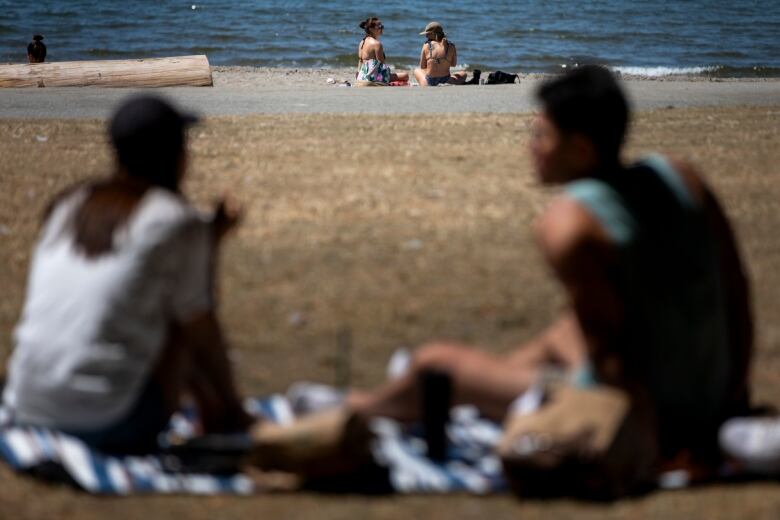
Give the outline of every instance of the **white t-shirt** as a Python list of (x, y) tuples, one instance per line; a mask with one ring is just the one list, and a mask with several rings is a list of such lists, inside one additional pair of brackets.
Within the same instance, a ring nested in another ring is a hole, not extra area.
[(108, 426), (128, 413), (140, 394), (166, 342), (168, 329), (172, 322), (185, 320), (211, 308), (210, 267), (212, 248), (211, 228), (205, 218), (174, 193), (157, 187), (149, 189), (124, 225), (115, 231), (113, 251), (89, 259), (74, 246), (73, 217), (87, 195), (87, 188), (81, 188), (57, 204), (44, 225), (33, 255), (23, 313), (14, 333), (15, 348), (9, 363), (8, 380), (2, 399), (19, 422), (76, 431), (88, 431)]

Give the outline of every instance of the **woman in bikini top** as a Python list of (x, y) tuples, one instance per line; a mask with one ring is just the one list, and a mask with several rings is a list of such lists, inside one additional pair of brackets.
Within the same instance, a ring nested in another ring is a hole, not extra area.
[(393, 73), (389, 66), (385, 64), (385, 56), (382, 44), (380, 40), (384, 27), (380, 19), (376, 17), (372, 17), (361, 22), (360, 26), (366, 33), (359, 46), (358, 53), (359, 62), (356, 77), (359, 86), (361, 82), (372, 84), (388, 84), (392, 82), (408, 82), (409, 75), (405, 72)]
[(466, 82), (466, 72), (457, 72), (451, 75), (450, 67), (457, 65), (457, 50), (454, 44), (447, 39), (442, 26), (437, 22), (430, 22), (420, 34), (426, 36), (427, 40), (422, 48), (420, 58), (420, 67), (414, 70), (415, 77), (421, 86), (434, 86), (445, 83), (452, 84), (462, 84)]

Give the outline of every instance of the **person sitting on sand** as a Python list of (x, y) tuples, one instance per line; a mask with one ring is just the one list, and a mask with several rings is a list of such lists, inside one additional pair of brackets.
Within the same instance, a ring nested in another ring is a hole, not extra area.
[(647, 397), (656, 418), (658, 444), (665, 461), (682, 453), (706, 462), (717, 456), (717, 429), (724, 419), (745, 409), (748, 403), (748, 372), (752, 349), (752, 324), (748, 284), (729, 222), (711, 189), (690, 164), (654, 154), (631, 166), (621, 163), (620, 154), (628, 119), (627, 101), (611, 72), (600, 66), (583, 66), (545, 83), (538, 92), (543, 111), (533, 121), (530, 151), (537, 177), (543, 184), (563, 186), (563, 192), (552, 201), (537, 222), (536, 235), (541, 252), (565, 290), (569, 300), (568, 308), (546, 331), (528, 343), (500, 356), (462, 345), (439, 342), (424, 345), (414, 353), (408, 373), (373, 391), (354, 391), (346, 397), (347, 408), (364, 417), (384, 416), (409, 421), (420, 419), (419, 376), (432, 370), (450, 375), (454, 403), (476, 405), (487, 417), (503, 420), (512, 402), (537, 382), (551, 365), (567, 373), (571, 384), (587, 386), (596, 382)]
[(446, 36), (440, 23), (433, 21), (428, 24), (420, 34), (426, 36), (427, 40), (422, 47), (420, 57), (420, 67), (414, 70), (414, 75), (420, 86), (436, 86), (442, 84), (448, 84), (461, 85), (466, 83), (467, 73), (462, 71), (450, 75), (450, 67), (457, 66), (457, 48)]
[(27, 47), (27, 54), (29, 63), (44, 63), (47, 51), (45, 44), (42, 41), (44, 36), (35, 34)]
[(109, 177), (72, 186), (54, 199), (46, 211), (32, 259), (23, 312), (14, 334), (15, 347), (8, 366), (3, 402), (17, 424), (49, 427), (77, 436), (98, 450), (110, 453), (139, 453), (155, 451), (157, 435), (166, 427), (171, 414), (179, 408), (182, 394), (189, 394), (199, 407), (204, 433), (243, 431), (252, 423), (236, 390), (224, 340), (216, 314), (214, 288), (216, 256), (224, 236), (237, 224), (237, 209), (222, 201), (209, 219), (193, 208), (179, 190), (188, 165), (185, 130), (196, 118), (179, 112), (157, 97), (143, 95), (124, 102), (110, 121), (110, 135), (116, 158), (116, 171)]
[(409, 78), (407, 72), (393, 73), (390, 68), (385, 62), (386, 57), (380, 39), (383, 33), (384, 27), (380, 19), (376, 17), (370, 17), (360, 23), (360, 27), (366, 32), (359, 45), (358, 54), (359, 59), (356, 80), (364, 83), (388, 85), (392, 82), (407, 83)]

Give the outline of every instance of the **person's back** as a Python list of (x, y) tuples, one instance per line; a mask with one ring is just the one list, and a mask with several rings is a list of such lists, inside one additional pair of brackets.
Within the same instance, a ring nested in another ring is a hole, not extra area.
[(581, 179), (568, 184), (565, 192), (594, 215), (618, 250), (612, 270), (612, 279), (623, 301), (624, 319), (615, 341), (628, 380), (646, 387), (656, 407), (660, 422), (662, 443), (669, 450), (703, 441), (705, 436), (711, 436), (729, 406), (727, 395), (731, 364), (726, 302), (727, 298), (722, 284), (717, 239), (703, 206), (668, 160), (657, 154), (602, 179)]
[(422, 53), (425, 57), (426, 63), (426, 74), (431, 77), (442, 77), (450, 75), (450, 67), (457, 65), (457, 54), (455, 45), (446, 38), (442, 38), (442, 41), (428, 40), (423, 46)]
[(158, 188), (148, 189), (123, 227), (114, 233), (111, 251), (92, 259), (77, 243), (73, 225), (85, 200), (100, 186), (82, 186), (66, 196), (54, 206), (44, 225), (32, 261), (25, 305), (20, 322), (15, 331), (16, 346), (9, 368), (9, 378), (4, 400), (13, 408), (17, 421), (75, 431), (83, 431), (105, 426), (126, 414), (139, 393), (149, 366), (153, 366), (166, 339), (171, 320), (208, 309), (212, 306), (207, 274), (211, 245), (211, 227), (175, 193)]

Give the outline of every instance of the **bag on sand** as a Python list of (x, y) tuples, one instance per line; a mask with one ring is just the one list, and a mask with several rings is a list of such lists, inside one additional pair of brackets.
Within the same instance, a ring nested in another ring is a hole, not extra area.
[(515, 83), (519, 76), (516, 74), (511, 74), (501, 71), (495, 71), (488, 74), (488, 78), (486, 83), (489, 85), (498, 84), (508, 84)]
[(505, 422), (505, 432), (499, 444), (498, 451), (510, 487), (519, 495), (536, 497), (569, 496), (599, 500), (609, 500), (646, 491), (654, 485), (658, 458), (657, 436), (654, 421), (648, 407), (634, 405), (627, 393), (615, 388), (599, 386), (582, 389), (569, 386), (556, 386), (549, 389), (545, 401), (537, 411), (526, 414), (511, 414)]

